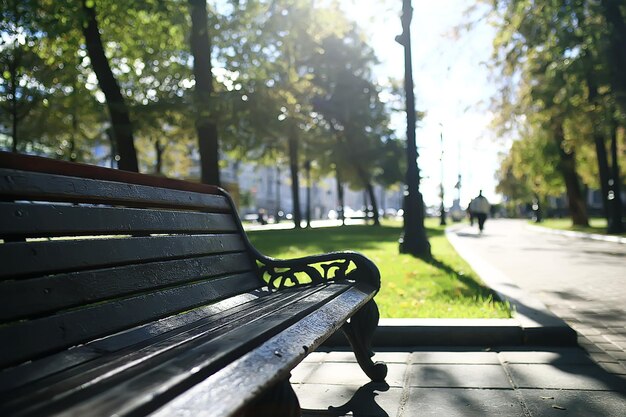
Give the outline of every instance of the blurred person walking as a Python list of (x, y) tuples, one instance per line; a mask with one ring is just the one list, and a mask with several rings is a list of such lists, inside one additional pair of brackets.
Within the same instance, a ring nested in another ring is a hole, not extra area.
[(480, 190), (479, 195), (470, 202), (470, 208), (471, 212), (478, 222), (479, 232), (482, 233), (487, 216), (490, 211), (490, 205), (487, 199), (482, 194), (482, 190)]

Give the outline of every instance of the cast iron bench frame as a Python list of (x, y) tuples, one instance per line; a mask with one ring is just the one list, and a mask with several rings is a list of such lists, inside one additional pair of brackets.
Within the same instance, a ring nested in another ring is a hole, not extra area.
[(291, 370), (336, 330), (343, 329), (364, 372), (374, 381), (384, 381), (387, 365), (372, 362), (371, 340), (378, 323), (378, 310), (373, 298), (381, 285), (377, 266), (357, 252), (338, 252), (290, 260), (277, 260), (262, 255), (250, 244), (229, 194), (217, 187), (41, 158), (0, 152), (0, 311), (0, 415), (8, 415), (180, 415), (235, 416), (261, 415), (298, 416), (301, 411), (289, 380)]

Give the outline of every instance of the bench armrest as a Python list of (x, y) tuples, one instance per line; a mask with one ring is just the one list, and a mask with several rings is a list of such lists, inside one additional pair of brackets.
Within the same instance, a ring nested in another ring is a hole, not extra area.
[[(257, 269), (260, 279), (266, 282), (270, 289), (281, 289), (295, 286), (312, 285), (335, 280), (352, 280), (369, 284), (377, 292), (380, 288), (380, 272), (374, 263), (362, 254), (352, 251), (333, 252), (293, 259), (276, 259), (263, 255), (251, 244), (239, 219), (237, 219), (237, 226), (249, 250), (257, 261)], [(220, 188), (220, 193), (227, 199), (234, 213), (237, 210), (231, 196), (224, 190)]]
[(350, 251), (341, 251), (291, 259), (276, 259), (257, 254), (257, 265), (260, 277), (265, 280), (270, 288), (281, 289), (293, 286), (316, 284), (327, 282), (333, 280), (353, 280), (370, 284), (377, 292), (380, 287), (380, 272), (374, 263), (362, 254)]

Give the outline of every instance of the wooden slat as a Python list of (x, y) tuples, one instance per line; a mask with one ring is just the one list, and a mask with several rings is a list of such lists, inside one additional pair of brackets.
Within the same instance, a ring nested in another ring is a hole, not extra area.
[[(248, 322), (269, 314), (282, 306), (296, 302), (320, 290), (322, 287), (309, 287), (297, 292), (283, 293), (266, 293), (259, 297), (223, 308), (215, 308), (208, 306), (201, 309), (200, 318), (186, 324), (181, 324), (178, 316), (163, 320), (174, 320), (174, 325), (180, 325), (169, 332), (153, 334), (150, 338), (146, 338), (124, 349), (104, 350), (98, 358), (74, 367), (68, 366), (64, 371), (17, 390), (9, 391), (5, 389), (0, 395), (0, 404), (7, 404), (16, 409), (23, 409), (31, 402), (46, 402), (51, 398), (60, 398), (81, 390), (103, 375), (110, 377), (133, 366), (136, 372), (142, 362), (151, 360), (156, 354), (161, 362), (176, 355), (180, 352), (174, 349), (183, 345), (190, 347), (192, 341), (201, 337), (216, 337)], [(102, 348), (102, 343), (97, 341), (89, 345), (93, 348)], [(105, 346), (110, 347), (111, 343), (105, 342)], [(182, 319), (189, 314), (181, 314)], [(1, 380), (5, 385), (10, 382)], [(116, 352), (112, 356), (107, 352)], [(119, 340), (112, 345), (120, 344)], [(112, 337), (113, 340), (121, 337)], [(126, 339), (121, 342), (126, 344)]]
[(81, 236), (97, 234), (165, 233), (182, 232), (198, 233), (207, 232), (233, 232), (238, 230), (233, 216), (229, 214), (221, 214), (163, 210), (147, 210), (128, 208), (89, 207), (58, 205), (53, 206), (34, 204), (10, 203), (0, 203), (0, 232), (5, 236), (38, 237), (47, 236)]
[[(288, 377), (289, 372), (310, 352), (314, 350), (343, 324), (345, 318), (351, 316), (374, 295), (372, 291), (360, 285), (343, 293), (316, 311), (310, 314), (253, 350), (202, 381), (181, 395), (165, 404), (151, 415), (155, 417), (181, 417), (185, 416), (204, 417), (229, 417), (235, 415), (241, 407), (248, 403), (274, 382), (280, 381)], [(135, 403), (127, 405), (128, 408), (137, 407), (141, 402), (148, 403), (151, 399), (146, 396), (136, 398)], [(146, 408), (157, 404), (145, 404)]]
[[(26, 280), (0, 281), (0, 321), (8, 321), (36, 317), (49, 313), (135, 293), (144, 293), (158, 289), (183, 283), (207, 279), (214, 276), (252, 271), (254, 266), (248, 254), (244, 252), (234, 254), (218, 255), (119, 267), (66, 274), (61, 274)], [(260, 287), (263, 282), (255, 276), (252, 280)]]
[(31, 242), (21, 242), (0, 244), (0, 258), (4, 262), (0, 271), (0, 279), (5, 278), (16, 279), (44, 274), (90, 269), (160, 260), (190, 257), (219, 253), (243, 251), (246, 247), (241, 236), (234, 234), (219, 234), (217, 235), (181, 235), (140, 237), (105, 239), (80, 239)]
[(225, 197), (211, 194), (207, 194), (141, 185), (49, 174), (4, 169), (0, 169), (0, 199), (82, 202), (97, 203), (113, 205), (124, 205), (134, 207), (196, 208), (205, 211), (230, 211), (231, 209)]
[[(194, 326), (197, 321), (205, 320), (209, 317), (241, 306), (260, 297), (256, 290), (228, 298), (209, 305), (203, 306), (148, 323), (66, 350), (32, 361), (0, 371), (0, 403), (5, 399), (18, 395), (15, 390), (28, 384), (23, 390), (28, 393), (39, 388), (48, 386), (56, 379), (65, 380), (67, 375), (63, 372), (69, 369), (90, 369), (93, 359), (110, 360), (102, 358), (106, 354), (116, 352), (136, 345), (148, 343), (151, 339), (161, 337), (166, 333)], [(35, 382), (40, 380), (40, 386)], [(11, 394), (5, 395), (9, 390)]]
[(0, 152), (0, 167), (11, 169), (62, 175), (135, 184), (159, 187), (210, 194), (222, 195), (221, 189), (215, 186), (143, 174), (85, 164), (62, 161), (42, 157), (23, 155), (7, 152)]
[(0, 344), (0, 366), (5, 366), (32, 359), (38, 356), (78, 344), (182, 311), (194, 308), (203, 304), (254, 289), (254, 273), (244, 273), (186, 285), (178, 287), (92, 305), (88, 307), (30, 321), (20, 322), (0, 327), (0, 340), (13, 342)]
[[(163, 403), (164, 398), (168, 399), (199, 382), (226, 364), (257, 346), (347, 290), (349, 285), (330, 285), (294, 303), (278, 303), (271, 308), (269, 314), (259, 315), (253, 319), (247, 319), (239, 326), (219, 336), (209, 333), (168, 351), (168, 355), (157, 355), (107, 378), (100, 378), (79, 387), (81, 389), (64, 398), (56, 398), (59, 402), (46, 404), (44, 409), (26, 409), (16, 410), (16, 415), (33, 415), (39, 413), (52, 413), (63, 410), (71, 415), (82, 415), (88, 413), (95, 415), (103, 415), (135, 413), (141, 414), (151, 411)], [(249, 369), (248, 372), (256, 372), (258, 369)]]

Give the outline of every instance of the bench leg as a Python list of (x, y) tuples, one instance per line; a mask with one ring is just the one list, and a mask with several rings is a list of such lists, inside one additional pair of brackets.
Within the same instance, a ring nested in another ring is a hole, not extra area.
[(236, 415), (236, 417), (301, 417), (301, 410), (298, 399), (289, 381), (288, 377), (267, 389), (257, 398)]
[(379, 382), (383, 382), (387, 374), (387, 366), (381, 362), (374, 363), (371, 358), (374, 354), (371, 346), (374, 333), (378, 325), (379, 317), (379, 313), (378, 308), (374, 301), (370, 300), (358, 311), (351, 317), (350, 322), (344, 324), (341, 328), (349, 341), (355, 354), (357, 361), (365, 373), (372, 381)]

